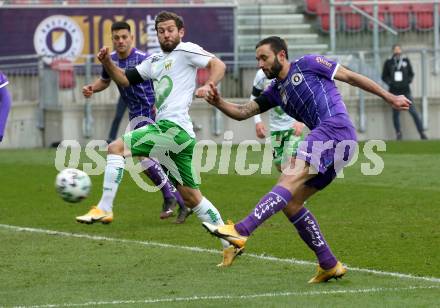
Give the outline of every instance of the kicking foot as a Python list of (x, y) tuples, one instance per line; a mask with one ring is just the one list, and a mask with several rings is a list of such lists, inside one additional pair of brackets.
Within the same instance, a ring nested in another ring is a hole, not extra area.
[(318, 283), (325, 282), (333, 278), (338, 279), (345, 275), (347, 271), (347, 268), (343, 266), (341, 262), (338, 261), (336, 265), (332, 268), (327, 270), (322, 269), (319, 265), (318, 270), (316, 275), (309, 280), (308, 283)]
[(112, 222), (113, 220), (113, 213), (111, 212), (107, 212), (100, 209), (95, 206), (93, 206), (90, 210), (89, 212), (84, 215), (76, 217), (76, 221), (80, 223), (92, 224), (96, 222), (100, 222), (104, 224), (108, 224)]
[(230, 245), (230, 246), (224, 249), (223, 252), (223, 260), (219, 265), (218, 263), (217, 267), (226, 267), (231, 266), (236, 257), (242, 254), (244, 250), (244, 248), (238, 248), (232, 245)]
[(232, 245), (240, 249), (245, 247), (244, 246), (248, 238), (249, 237), (240, 235), (236, 230), (234, 226), (236, 226), (234, 224), (230, 224), (219, 226), (213, 225), (209, 223), (205, 222), (201, 223), (205, 229), (210, 233), (215, 236), (223, 239), (227, 241)]

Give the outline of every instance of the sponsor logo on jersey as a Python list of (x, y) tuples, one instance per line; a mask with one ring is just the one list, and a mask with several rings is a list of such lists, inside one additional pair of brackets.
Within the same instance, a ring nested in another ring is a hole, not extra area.
[(292, 84), (296, 86), (300, 84), (303, 80), (303, 76), (299, 73), (294, 73), (296, 74), (293, 74), (291, 78)]
[(40, 22), (35, 31), (34, 36), (34, 47), (37, 53), (42, 56), (45, 63), (51, 64), (54, 58), (63, 58), (68, 60), (74, 62), (82, 52), (84, 44), (84, 39), (82, 31), (79, 25), (70, 17), (63, 15), (52, 15)]
[(159, 56), (153, 56), (150, 61), (152, 62), (150, 63), (153, 63), (157, 62), (162, 58)]
[(316, 59), (317, 63), (321, 64), (325, 66), (330, 69), (330, 67), (331, 69), (333, 65), (325, 59), (321, 57), (316, 57)]

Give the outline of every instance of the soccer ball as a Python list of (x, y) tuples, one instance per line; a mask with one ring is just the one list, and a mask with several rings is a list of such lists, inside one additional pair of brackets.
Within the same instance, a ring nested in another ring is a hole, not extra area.
[(91, 185), (91, 181), (88, 175), (84, 172), (80, 170), (72, 168), (67, 168), (58, 173), (55, 183), (56, 190), (63, 200), (72, 203), (76, 203), (86, 198), (90, 191)]

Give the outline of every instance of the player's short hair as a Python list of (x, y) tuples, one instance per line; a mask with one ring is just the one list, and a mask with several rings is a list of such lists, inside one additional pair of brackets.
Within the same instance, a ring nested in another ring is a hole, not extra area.
[(402, 48), (401, 45), (402, 44), (396, 43), (392, 45), (392, 49), (390, 50), (394, 51), (395, 48), (398, 47)]
[(130, 25), (126, 22), (122, 21), (117, 21), (119, 22), (114, 22), (111, 27), (111, 31), (124, 30), (124, 29), (129, 31), (127, 32), (131, 32), (131, 30)]
[(256, 49), (263, 45), (269, 44), (273, 52), (276, 54), (283, 50), (284, 50), (286, 55), (286, 59), (288, 59), (288, 49), (285, 40), (277, 36), (271, 36), (264, 39), (257, 43), (256, 48)]
[(182, 29), (184, 26), (184, 22), (182, 17), (172, 12), (166, 11), (162, 11), (156, 16), (155, 21), (155, 30), (157, 31), (158, 24), (169, 20), (174, 20), (178, 30)]

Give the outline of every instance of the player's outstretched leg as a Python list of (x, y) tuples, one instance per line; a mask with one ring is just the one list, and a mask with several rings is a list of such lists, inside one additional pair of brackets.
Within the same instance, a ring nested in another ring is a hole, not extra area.
[(348, 270), (336, 258), (333, 254), (321, 231), (318, 223), (316, 219), (308, 209), (303, 206), (297, 213), (289, 218), (290, 222), (294, 225), (302, 239), (307, 245), (317, 256), (319, 264), (317, 274), (309, 280), (309, 283), (318, 283), (327, 281), (333, 278), (337, 279), (343, 276)]
[(238, 248), (243, 248), (248, 238), (257, 227), (270, 217), (285, 207), (292, 197), (291, 193), (284, 187), (278, 185), (273, 187), (273, 189), (261, 199), (254, 209), (248, 216), (238, 223), (234, 225), (215, 226), (209, 223), (203, 223), (203, 226), (212, 234), (227, 241), (232, 245)]
[(144, 158), (141, 162), (146, 174), (153, 182), (156, 186), (161, 187), (160, 189), (162, 193), (164, 201), (162, 207), (162, 211), (160, 214), (160, 219), (165, 219), (170, 217), (174, 215), (174, 210), (178, 204), (179, 207), (179, 212), (178, 219), (175, 221), (178, 223), (184, 223), (186, 218), (190, 214), (188, 209), (187, 209), (182, 198), (180, 194), (175, 187), (168, 178), (164, 171), (158, 162), (152, 159)]
[[(192, 210), (203, 223), (207, 223), (213, 226), (224, 226), (224, 223), (218, 210), (206, 197), (202, 197), (201, 202), (195, 207)], [(223, 267), (231, 266), (235, 258), (235, 257), (241, 254), (244, 248), (237, 248), (229, 244), (229, 242), (222, 239), (220, 239), (223, 247), (223, 261), (216, 266)]]
[[(117, 190), (123, 176), (125, 161), (123, 155), (113, 154), (107, 154), (107, 162), (104, 174), (103, 191), (101, 199), (97, 206), (93, 206), (89, 212), (84, 215), (76, 217), (77, 222), (91, 224), (95, 222), (100, 222), (106, 224), (113, 222), (113, 214), (112, 210), (113, 206), (113, 201), (116, 195)], [(123, 148), (122, 140), (119, 139), (109, 146), (109, 153), (113, 153), (110, 150), (112, 146), (117, 148), (122, 145), (122, 154)]]

